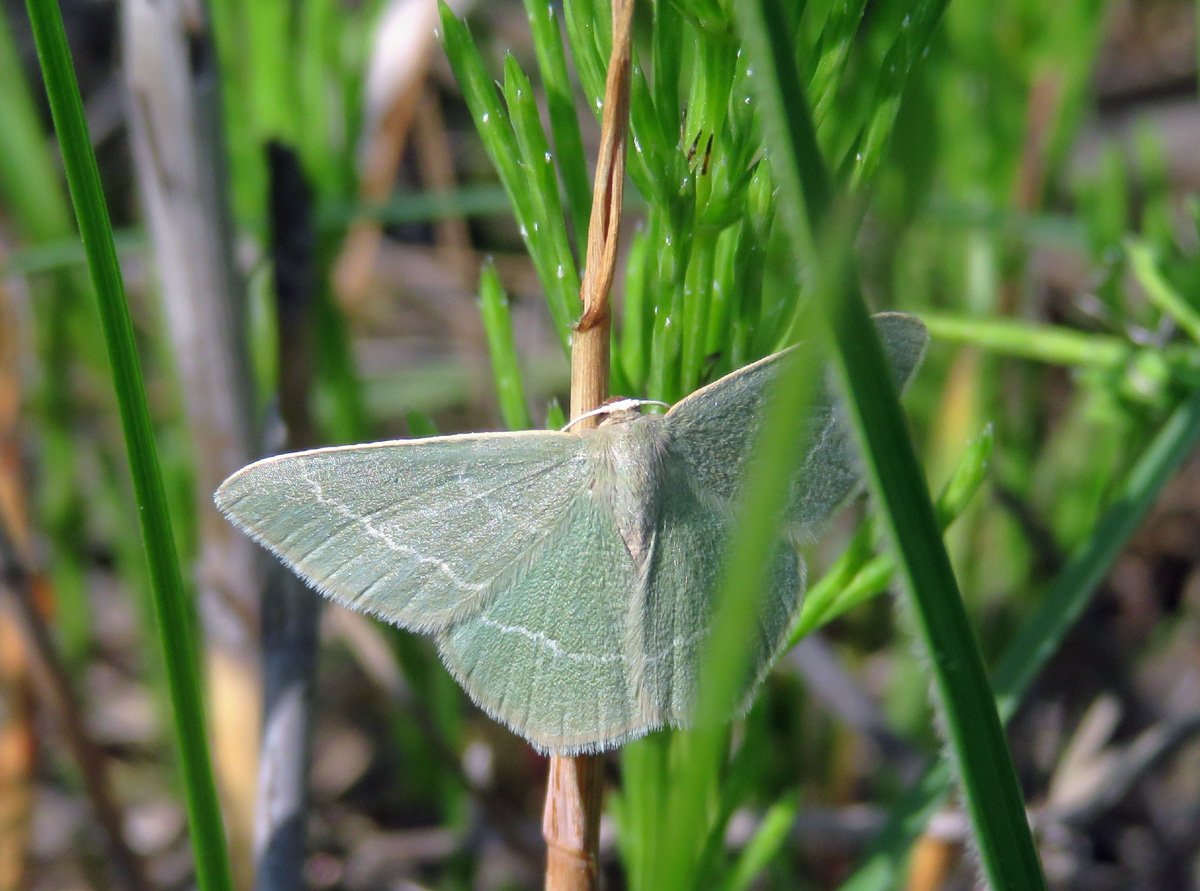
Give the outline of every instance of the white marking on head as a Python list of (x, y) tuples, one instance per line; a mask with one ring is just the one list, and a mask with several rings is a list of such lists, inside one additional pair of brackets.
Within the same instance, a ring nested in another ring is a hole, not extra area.
[(584, 413), (570, 420), (568, 424), (561, 428), (560, 432), (566, 432), (575, 424), (589, 417), (600, 415), (614, 414), (623, 411), (633, 410), (645, 405), (655, 405), (670, 409), (670, 404), (657, 400), (630, 398), (624, 398), (607, 403), (597, 408)]

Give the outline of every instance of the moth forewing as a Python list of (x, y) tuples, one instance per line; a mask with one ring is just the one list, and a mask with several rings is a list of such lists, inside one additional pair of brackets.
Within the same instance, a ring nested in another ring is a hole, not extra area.
[(475, 610), (490, 596), (492, 588), (562, 516), (562, 492), (582, 485), (588, 471), (578, 437), (545, 431), (517, 433), (471, 434), (318, 449), (264, 459), (233, 474), (215, 494), (219, 509), (328, 598), (418, 632), (437, 630)]

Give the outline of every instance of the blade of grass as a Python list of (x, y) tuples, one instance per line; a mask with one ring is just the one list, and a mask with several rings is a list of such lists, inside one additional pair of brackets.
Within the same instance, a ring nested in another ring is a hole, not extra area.
[(552, 155), (541, 122), (531, 82), (514, 58), (510, 54), (504, 61), (504, 94), (511, 124), (520, 152), (518, 165), (524, 172), (528, 191), (534, 202), (535, 213), (528, 239), (541, 238), (545, 243), (543, 256), (553, 269), (552, 281), (559, 300), (570, 305), (578, 291), (579, 277), (577, 265), (568, 240)]
[[(69, 237), (57, 232), (53, 239), (41, 244), (28, 245), (12, 252), (0, 264), (0, 275), (23, 275), (30, 276), (48, 272), (54, 272), (83, 265), (86, 260), (85, 251), (73, 232)], [(127, 230), (114, 231), (114, 240), (119, 254), (141, 254), (148, 250), (148, 241), (144, 232)]]
[[(939, 530), (936, 517), (878, 339), (845, 254), (814, 253), (810, 232), (826, 230), (820, 246), (833, 237), (839, 245), (854, 228), (854, 213), (831, 216), (833, 189), (823, 164), (788, 29), (779, 26), (787, 18), (776, 0), (756, 0), (738, 5), (739, 22), (760, 74), (758, 84), (766, 138), (780, 191), (785, 222), (806, 260), (820, 271), (819, 260), (841, 262), (832, 275), (843, 297), (822, 302), (821, 309), (836, 345), (836, 361), (867, 468), (871, 491), (890, 531), (934, 672), (940, 702), (987, 878), (996, 888), (1041, 888), (1044, 882), (1014, 771), (983, 664)], [(913, 47), (906, 47), (906, 59), (912, 58)]]
[[(521, 121), (514, 121), (499, 96), (478, 49), (466, 26), (443, 2), (440, 7), (442, 33), (445, 50), (486, 150), (509, 196), (521, 233), (539, 276), (563, 349), (569, 348), (569, 331), (575, 319), (580, 280), (564, 236), (560, 242), (558, 235), (563, 226), (560, 212), (552, 228), (540, 210), (558, 203), (544, 195), (538, 185), (545, 180), (545, 171), (552, 179), (553, 171), (545, 162), (543, 148), (538, 169), (545, 169), (541, 181), (534, 169), (524, 169), (521, 145), (531, 146), (534, 140), (533, 129), (537, 129), (537, 141), (545, 143), (535, 111), (521, 105)], [(523, 127), (524, 144), (513, 129), (519, 123)], [(532, 104), (531, 91), (526, 90), (523, 99)]]
[(634, 233), (627, 251), (625, 270), (621, 334), (618, 346), (621, 368), (635, 392), (643, 392), (646, 383), (648, 347), (653, 324), (651, 317), (654, 302), (650, 289), (653, 261), (651, 243), (644, 228)]
[(1150, 300), (1166, 315), (1173, 319), (1180, 328), (1196, 343), (1200, 343), (1200, 312), (1190, 305), (1168, 280), (1157, 264), (1153, 249), (1147, 243), (1130, 240), (1126, 247), (1132, 271)]
[(152, 585), (164, 666), (167, 673), (198, 883), (203, 891), (232, 889), (225, 838), (209, 759), (204, 713), (189, 607), (176, 554), (136, 346), (106, 206), (58, 6), (51, 0), (29, 0), (27, 7), (80, 232), (88, 254), (88, 264), (99, 301), (106, 345), (109, 353)]
[(698, 865), (707, 844), (715, 778), (720, 775), (730, 733), (725, 718), (736, 709), (737, 690), (742, 687), (749, 656), (745, 642), (752, 639), (759, 612), (757, 602), (763, 590), (790, 488), (778, 482), (789, 477), (801, 455), (797, 446), (806, 432), (807, 409), (817, 378), (817, 350), (798, 350), (773, 388), (755, 446), (756, 461), (750, 463), (740, 499), (742, 504), (754, 507), (737, 511), (741, 521), (735, 525), (726, 548), (726, 563), (718, 588), (711, 629), (703, 649), (698, 682), (695, 729), (677, 736), (678, 763), (671, 775), (666, 824), (671, 830), (670, 842), (651, 852), (651, 880), (644, 885), (649, 888), (691, 888), (699, 880)]
[(1003, 354), (1054, 364), (1112, 371), (1128, 363), (1133, 350), (1130, 344), (1120, 338), (1094, 333), (1085, 333), (1058, 326), (1040, 325), (1017, 320), (964, 318), (928, 313), (921, 316), (933, 337), (959, 343), (968, 343)]
[[(875, 535), (875, 525), (869, 518), (861, 527), (843, 553), (825, 575), (807, 591), (799, 619), (789, 639), (789, 647), (798, 642), (801, 638), (879, 593), (888, 585), (896, 569), (895, 557), (888, 552), (871, 557), (871, 545)], [(990, 425), (968, 447), (937, 501), (936, 510), (939, 524), (943, 531), (962, 514), (984, 481), (994, 443), (994, 436)]]
[[(1091, 597), (1145, 517), (1165, 483), (1200, 441), (1200, 392), (1196, 393), (1174, 411), (1118, 488), (1113, 503), (1097, 523), (1095, 532), (1058, 574), (1035, 612), (1022, 626), (1007, 647), (994, 673), (998, 709), (1004, 722), (1012, 718), (1033, 681), (1088, 605)], [(894, 887), (904, 853), (922, 830), (931, 815), (950, 790), (953, 779), (947, 761), (933, 763), (893, 810), (888, 823), (854, 875), (842, 886), (842, 891), (882, 891)]]
[(361, 217), (369, 217), (381, 223), (389, 224), (434, 221), (460, 216), (511, 216), (512, 208), (506, 193), (500, 185), (467, 186), (449, 191), (434, 190), (410, 193), (401, 193), (381, 204), (363, 204), (359, 201), (330, 203), (318, 210), (318, 227), (322, 230), (341, 230)]
[[(934, 33), (950, 0), (903, 0), (885, 5), (892, 7), (886, 12), (899, 19), (898, 32), (876, 72), (877, 79), (869, 119), (865, 122), (855, 157), (851, 179), (854, 186), (870, 182), (885, 157), (901, 106), (904, 90), (913, 69), (929, 48)], [(875, 18), (882, 19), (888, 16), (875, 9)]]
[(799, 793), (792, 791), (785, 795), (768, 809), (754, 835), (739, 854), (731, 872), (720, 886), (721, 891), (746, 891), (772, 860), (786, 842), (800, 807)]
[(524, 0), (546, 98), (558, 167), (562, 179), (578, 255), (585, 240), (591, 205), (591, 194), (579, 122), (576, 113), (555, 3)]
[(524, 389), (514, 341), (507, 297), (493, 264), (487, 263), (482, 266), (480, 277), (480, 298), (481, 314), (490, 354), (501, 414), (506, 427), (511, 430), (531, 429), (532, 423), (525, 400)]

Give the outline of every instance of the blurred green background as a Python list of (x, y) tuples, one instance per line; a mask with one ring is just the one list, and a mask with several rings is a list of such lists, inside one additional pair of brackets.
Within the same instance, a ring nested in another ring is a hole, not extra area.
[[(862, 202), (852, 264), (870, 306), (919, 314), (933, 341), (904, 406), (942, 518), (964, 601), (993, 674), (1048, 884), (1055, 888), (1200, 888), (1200, 468), (1192, 458), (1200, 383), (1200, 118), (1195, 5), (1184, 2), (808, 2), (786, 14), (822, 157), (839, 194)], [(285, 447), (562, 423), (607, 51), (605, 4), (458, 3), (443, 15), (427, 0), (179, 5), (72, 1), (61, 5), (119, 250), (181, 565), (194, 617), (214, 764), (237, 886), (250, 887), (263, 646), (312, 660), (311, 644), (276, 635), (267, 562), (216, 515), (208, 494), (240, 464)], [(99, 887), (189, 888), (194, 866), (146, 571), (102, 338), (23, 7), (6, 3), (0, 46), (0, 547), (6, 572), (0, 637), (0, 890)], [(977, 880), (969, 822), (956, 798), (902, 834), (876, 839), (925, 764), (945, 757), (927, 658), (892, 580), (869, 509), (860, 498), (808, 552), (810, 590), (795, 638), (702, 788), (703, 818), (686, 844), (664, 822), (687, 735), (661, 734), (609, 758), (601, 864), (610, 887), (664, 888), (656, 849), (690, 844), (690, 864), (669, 874), (675, 888), (972, 888)], [(754, 70), (728, 2), (683, 0), (638, 6), (627, 201), (615, 295), (613, 392), (671, 400), (795, 338), (815, 282), (780, 220), (790, 211), (764, 145)], [(473, 709), (441, 668), (429, 641), (330, 607), (321, 620), (303, 878), (310, 888), (519, 888), (541, 883), (540, 812), (545, 760)]]

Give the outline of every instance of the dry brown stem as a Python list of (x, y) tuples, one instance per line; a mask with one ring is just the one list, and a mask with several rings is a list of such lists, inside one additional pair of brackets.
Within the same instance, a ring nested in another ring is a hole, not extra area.
[[(625, 167), (630, 71), (633, 0), (619, 0), (613, 3), (613, 47), (608, 66), (601, 134), (581, 293), (582, 311), (572, 343), (571, 417), (575, 418), (601, 405), (608, 395), (610, 325), (609, 292), (615, 272)], [(545, 884), (547, 891), (590, 891), (598, 886), (598, 848), (601, 801), (601, 757), (590, 755), (551, 757), (543, 829), (548, 851)], [(596, 424), (596, 418), (587, 418), (573, 429), (580, 430)]]

